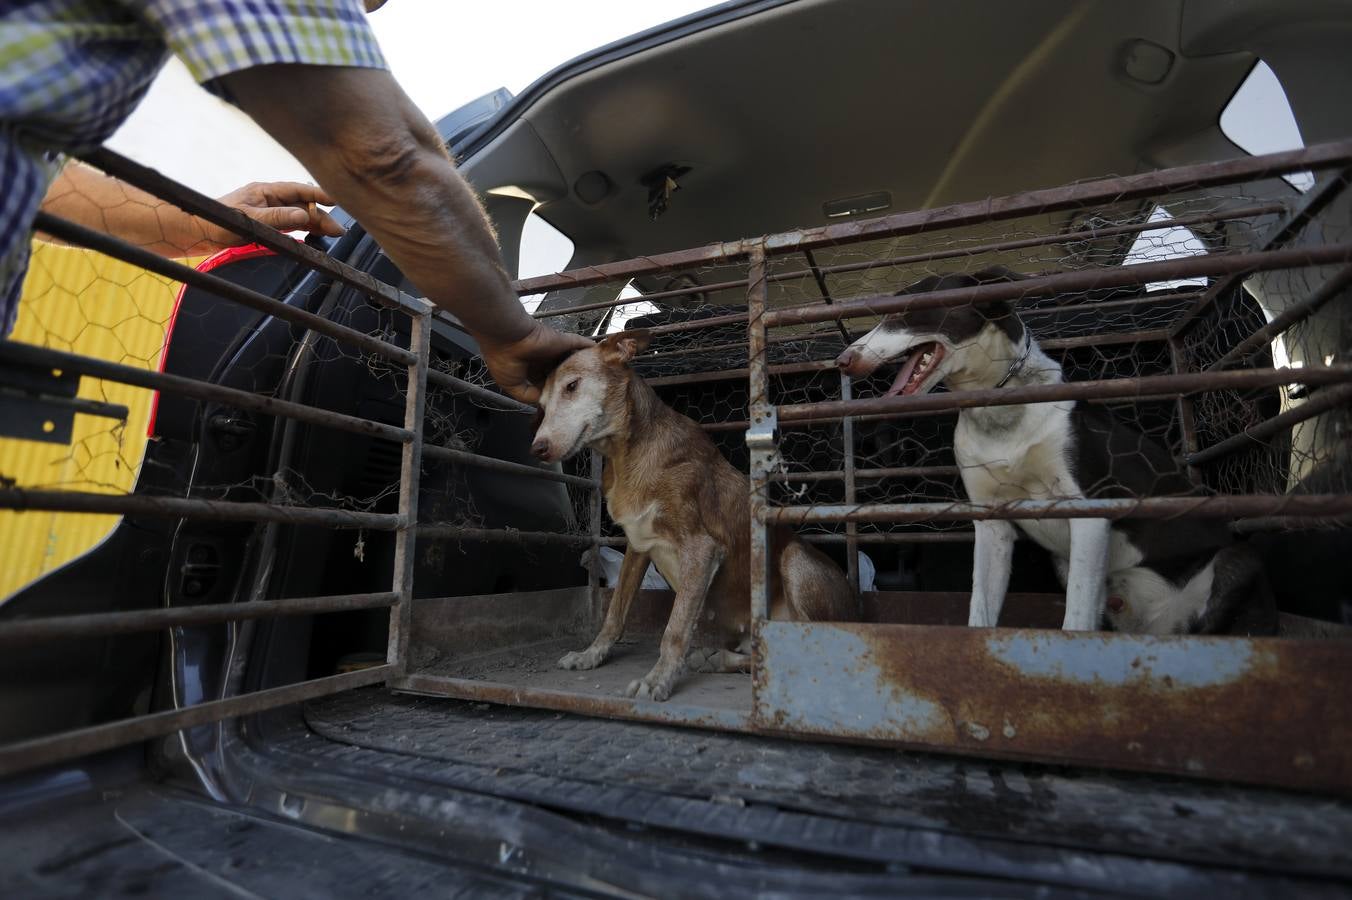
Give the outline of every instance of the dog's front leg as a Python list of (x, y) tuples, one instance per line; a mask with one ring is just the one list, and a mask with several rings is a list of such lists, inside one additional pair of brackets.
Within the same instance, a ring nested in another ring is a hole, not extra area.
[(974, 522), (975, 536), (973, 578), (973, 589), (969, 607), (969, 627), (996, 627), (1005, 598), (1010, 575), (1013, 548), (1016, 537), (1015, 526), (1007, 520), (979, 520)]
[(650, 561), (650, 554), (627, 548), (622, 562), (617, 585), (613, 591), (602, 628), (590, 646), (586, 650), (569, 652), (559, 660), (558, 664), (562, 669), (583, 670), (595, 668), (604, 662), (612, 648), (622, 635), (629, 608), (638, 591)]
[(1103, 519), (1071, 519), (1070, 524), (1070, 560), (1067, 581), (1066, 612), (1062, 630), (1096, 630), (1100, 624), (1106, 600), (1106, 581), (1112, 521)]
[(684, 669), (695, 626), (709, 588), (722, 561), (722, 549), (710, 538), (691, 540), (680, 548), (680, 568), (679, 585), (672, 611), (662, 638), (658, 662), (647, 675), (630, 683), (626, 691), (627, 696), (662, 701), (670, 696), (672, 688)]

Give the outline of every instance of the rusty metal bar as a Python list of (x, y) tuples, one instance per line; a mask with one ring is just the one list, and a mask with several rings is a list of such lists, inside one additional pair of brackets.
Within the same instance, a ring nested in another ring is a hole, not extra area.
[(311, 268), (319, 270), (360, 291), (385, 306), (415, 315), (419, 314), (421, 301), (414, 302), (397, 289), (269, 226), (259, 223), (239, 212), (164, 175), (103, 147), (78, 155), (80, 159), (110, 175), (135, 186), (173, 204), (186, 211)]
[(239, 408), (364, 435), (385, 438), (396, 441), (408, 441), (412, 436), (407, 430), (385, 424), (190, 378), (128, 366), (78, 354), (3, 339), (0, 343), (0, 360), (24, 365), (55, 368), (138, 387), (170, 393), (206, 402), (218, 402)]
[(1308, 170), (1314, 171), (1343, 166), (1352, 161), (1352, 140), (1318, 145), (1299, 150), (1213, 162), (1099, 180), (863, 220), (780, 233), (761, 239), (729, 242), (582, 268), (520, 281), (514, 285), (519, 294), (528, 295), (561, 288), (583, 287), (660, 272), (713, 264), (736, 262), (748, 256), (751, 247), (764, 243), (770, 255), (945, 229), (1099, 205), (1133, 201), (1187, 189), (1195, 190)]
[(0, 624), (0, 648), (23, 646), (33, 642), (54, 640), (58, 641), (155, 631), (167, 628), (209, 625), (253, 619), (316, 614), (383, 608), (394, 605), (398, 594), (387, 592), (341, 595), (148, 609), (118, 612), (70, 615), (8, 620)]
[[(803, 254), (820, 293), (822, 302), (829, 304), (834, 302), (823, 271), (818, 265), (811, 249), (804, 249)], [(837, 320), (835, 324), (844, 342), (848, 344), (852, 339), (850, 333), (842, 321)]]
[[(857, 481), (855, 451), (854, 418), (847, 417), (842, 420), (842, 448), (844, 503), (853, 504), (857, 502)], [(858, 532), (857, 523), (846, 523), (846, 542), (847, 578), (852, 589), (857, 595), (859, 591), (859, 563)], [(853, 399), (851, 376), (842, 371), (840, 375), (840, 400), (849, 401)]]
[(508, 411), (533, 414), (535, 408), (485, 387), (478, 385), (437, 370), (429, 369), (427, 377), (430, 384), (470, 396)]
[(604, 600), (601, 590), (601, 561), (599, 551), (602, 539), (603, 516), (602, 499), (602, 490), (603, 458), (599, 451), (593, 449), (590, 453), (591, 479), (594, 483), (588, 498), (588, 509), (590, 530), (593, 548), (588, 567), (588, 591), (594, 623), (599, 626), (604, 615)]
[[(1049, 339), (1039, 342), (1039, 346), (1045, 351), (1067, 350), (1090, 346), (1108, 346), (1124, 344), (1162, 341), (1167, 339), (1169, 333), (1161, 328), (1120, 333), (1108, 333)], [(666, 387), (747, 378), (750, 368), (738, 368), (705, 372), (695, 372), (644, 379), (652, 387)], [(771, 376), (782, 376), (834, 370), (836, 366), (832, 360), (818, 360), (805, 362), (770, 365), (767, 372)]]
[(768, 524), (799, 525), (808, 523), (973, 521), (982, 520), (1101, 518), (1108, 519), (1237, 518), (1255, 516), (1288, 515), (1323, 517), (1352, 513), (1352, 494), (1322, 495), (1238, 495), (1094, 499), (1020, 500), (991, 505), (963, 502), (941, 503), (790, 506), (766, 509), (765, 520)]
[(24, 390), (0, 386), (0, 397), (9, 397), (19, 400), (35, 400), (47, 407), (67, 410), (74, 413), (123, 421), (129, 416), (129, 409), (124, 405), (111, 403), (80, 397), (66, 397), (40, 393), (31, 393)]
[(1201, 296), (1201, 292), (1181, 293), (1167, 292), (1158, 292), (1154, 294), (1148, 293), (1136, 297), (1119, 300), (1101, 301), (1084, 301), (1019, 311), (1020, 318), (1026, 318), (1064, 313), (1071, 314), (1084, 312), (1097, 313), (1109, 310), (1193, 300)]
[(750, 248), (747, 282), (748, 360), (748, 412), (750, 419), (745, 438), (750, 458), (749, 473), (750, 585), (751, 618), (753, 622), (768, 619), (770, 605), (770, 575), (769, 532), (763, 516), (769, 505), (769, 475), (776, 467), (778, 452), (776, 413), (769, 396), (769, 381), (766, 320), (768, 299), (768, 273), (766, 248), (762, 242)]
[[(982, 254), (1060, 243), (1066, 243), (1170, 227), (1185, 226), (1231, 220), (1281, 212), (1287, 208), (1285, 204), (1270, 203), (1231, 210), (1177, 217), (1166, 222), (1146, 222), (1073, 233), (1053, 233), (1029, 238), (995, 242), (968, 247), (940, 250), (876, 260), (816, 267), (823, 274), (841, 274), (864, 270), (957, 258), (970, 258)], [(712, 293), (746, 286), (746, 279), (740, 279), (644, 294), (641, 300), (652, 301), (699, 293)], [(638, 298), (617, 298), (535, 314), (539, 318), (603, 309), (635, 302)], [(805, 278), (814, 273), (806, 269), (769, 275), (767, 280), (772, 283)]]
[(420, 537), (438, 540), (454, 540), (517, 543), (522, 544), (538, 543), (545, 544), (549, 543), (582, 546), (591, 546), (594, 542), (593, 535), (569, 534), (552, 532), (524, 531), (512, 528), (494, 529), (464, 526), (422, 524), (416, 529)]
[[(1317, 185), (1306, 194), (1297, 208), (1262, 240), (1259, 250), (1269, 250), (1286, 243), (1295, 236), (1317, 215), (1342, 192), (1352, 174), (1351, 168)], [(1241, 273), (1232, 273), (1208, 287), (1203, 296), (1172, 325), (1172, 337), (1182, 337), (1194, 325), (1198, 318), (1219, 296), (1241, 284), (1246, 275)]]
[(576, 476), (530, 465), (503, 460), (457, 449), (428, 444), (424, 445), (423, 453), (426, 458), (444, 460), (487, 470), (509, 474), (555, 481), (588, 489), (598, 486), (599, 482), (591, 478)]
[(796, 535), (801, 539), (810, 543), (827, 543), (831, 544), (848, 543), (851, 539), (858, 543), (871, 544), (961, 543), (974, 543), (974, 532), (969, 530), (953, 530), (949, 531), (906, 532), (870, 532), (858, 533), (852, 538), (845, 534), (822, 534), (806, 533)]
[(0, 747), (0, 779), (23, 771), (51, 765), (170, 734), (180, 730), (213, 723), (229, 718), (248, 715), (353, 689), (383, 682), (388, 674), (388, 667), (384, 665), (311, 680), (133, 718), (32, 739)]
[(124, 495), (98, 494), (76, 491), (26, 489), (17, 487), (0, 487), (0, 508), (18, 511), (48, 511), (170, 518), (191, 518), (209, 521), (248, 521), (393, 531), (401, 525), (402, 517), (396, 514), (383, 514), (333, 508), (318, 508), (251, 502), (241, 502), (154, 496), (140, 494)]
[[(899, 467), (889, 468), (856, 469), (854, 474), (857, 480), (877, 480), (891, 478), (928, 478), (951, 477), (959, 475), (959, 466), (938, 466)], [(771, 475), (771, 480), (777, 482), (800, 483), (833, 480), (841, 480), (845, 478), (845, 470), (832, 470), (795, 472), (776, 472)]]
[(920, 395), (884, 397), (849, 402), (829, 401), (780, 407), (779, 418), (783, 422), (875, 414), (902, 414), (915, 412), (1073, 400), (1106, 399), (1132, 399), (1219, 390), (1258, 388), (1289, 384), (1323, 385), (1352, 379), (1352, 364), (1336, 364), (1331, 366), (1190, 373), (1078, 382), (1068, 382)]
[[(1178, 418), (1180, 430), (1180, 437), (1185, 457), (1195, 453), (1199, 447), (1196, 427), (1195, 404), (1191, 397), (1186, 395), (1179, 395), (1176, 401), (1176, 414)], [(1190, 367), (1180, 339), (1170, 336), (1167, 340), (1170, 356), (1172, 373), (1183, 374), (1189, 371)], [(1186, 467), (1186, 475), (1195, 486), (1201, 486), (1202, 482), (1201, 474), (1194, 464), (1188, 463)]]
[(1208, 367), (1206, 371), (1221, 370), (1234, 363), (1246, 361), (1257, 351), (1298, 323), (1306, 320), (1352, 285), (1352, 265), (1342, 269), (1330, 278), (1311, 296), (1292, 305), (1276, 316), (1271, 321), (1237, 344), (1220, 359)]
[(1206, 255), (1149, 263), (1058, 273), (1009, 282), (996, 282), (967, 287), (907, 295), (878, 295), (838, 302), (832, 305), (816, 304), (773, 311), (767, 315), (767, 324), (772, 327), (813, 323), (843, 318), (873, 317), (901, 311), (952, 307), (1062, 293), (1074, 293), (1176, 279), (1255, 272), (1352, 262), (1352, 242), (1328, 245), (1221, 255)]
[(198, 271), (179, 262), (168, 259), (119, 239), (39, 211), (34, 220), (33, 228), (73, 245), (93, 250), (155, 273), (209, 292), (217, 296), (319, 333), (399, 363), (408, 364), (412, 362), (412, 353), (380, 339), (332, 321), (298, 307), (289, 305), (215, 275)]
[(398, 596), (398, 601), (390, 610), (387, 650), (387, 662), (391, 668), (391, 677), (404, 674), (408, 667), (408, 654), (412, 625), (413, 585), (415, 571), (419, 489), (424, 447), (423, 441), (432, 322), (430, 307), (411, 321), (410, 346), (416, 354), (416, 362), (408, 367), (405, 409), (405, 428), (413, 433), (412, 439), (402, 447), (398, 507), (401, 522), (396, 534), (393, 570), (392, 589)]
[(1260, 444), (1275, 435), (1338, 406), (1352, 403), (1352, 383), (1326, 387), (1315, 392), (1301, 404), (1267, 419), (1204, 449), (1189, 454), (1185, 460), (1189, 466), (1203, 465), (1244, 448)]

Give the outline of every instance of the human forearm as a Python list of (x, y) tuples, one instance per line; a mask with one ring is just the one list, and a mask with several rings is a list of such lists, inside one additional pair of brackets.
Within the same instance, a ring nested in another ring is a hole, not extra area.
[[(287, 66), (242, 71), (228, 77), (229, 87), (242, 108), (301, 160), (331, 195), (377, 239), (387, 254), (428, 299), (454, 313), (481, 340), (503, 344), (522, 339), (535, 327), (513, 291), (493, 232), (472, 190), (456, 172), (436, 132), (387, 73), (375, 70)], [(279, 104), (275, 88), (278, 78), (287, 80), (288, 95), (307, 98), (303, 104)]]
[(211, 248), (201, 246), (208, 238), (200, 221), (152, 195), (81, 164), (72, 162), (64, 167), (44, 198), (41, 207), (43, 211), (98, 231), (117, 236), (128, 242), (161, 255), (184, 257), (209, 252)]

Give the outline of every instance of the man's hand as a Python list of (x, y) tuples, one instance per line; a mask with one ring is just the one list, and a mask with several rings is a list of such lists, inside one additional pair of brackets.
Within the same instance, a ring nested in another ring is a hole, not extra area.
[(481, 354), (496, 384), (508, 395), (522, 402), (533, 403), (538, 401), (544, 384), (550, 372), (566, 357), (572, 353), (593, 346), (593, 342), (582, 336), (558, 331), (537, 322), (526, 336), (512, 343), (496, 345), (480, 337)]
[[(220, 202), (237, 210), (254, 220), (282, 231), (306, 230), (332, 237), (341, 236), (345, 231), (325, 210), (318, 209), (317, 204), (331, 206), (335, 203), (322, 189), (316, 186), (292, 182), (256, 183), (246, 185), (219, 198)], [(215, 245), (215, 249), (236, 245), (247, 240), (227, 230), (204, 222), (205, 241)]]

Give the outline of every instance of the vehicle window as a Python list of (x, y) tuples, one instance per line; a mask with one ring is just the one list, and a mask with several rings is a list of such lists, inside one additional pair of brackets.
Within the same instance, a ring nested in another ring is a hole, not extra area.
[[(1148, 219), (1148, 223), (1160, 223), (1160, 227), (1141, 232), (1137, 237), (1123, 260), (1123, 265), (1131, 265), (1161, 261), (1204, 254), (1208, 252), (1204, 243), (1187, 227), (1168, 224), (1172, 217), (1163, 207), (1156, 206)], [(1150, 283), (1146, 285), (1146, 292), (1173, 289), (1190, 285), (1206, 285), (1208, 280), (1204, 277)]]
[[(622, 305), (615, 308), (607, 323), (606, 334), (615, 333), (624, 330), (628, 321), (632, 318), (657, 312), (658, 308), (653, 302), (641, 301)], [(642, 294), (629, 283), (621, 291), (617, 296), (621, 299), (628, 298), (641, 298)]]
[[(1259, 60), (1221, 113), (1219, 124), (1224, 135), (1241, 149), (1253, 155), (1299, 149), (1305, 146), (1287, 96), (1275, 74), (1266, 63)], [(1283, 178), (1300, 192), (1308, 191), (1315, 183), (1311, 172), (1297, 172)]]
[[(517, 278), (520, 279), (555, 273), (566, 269), (574, 253), (573, 241), (533, 211), (524, 222), (520, 242)], [(533, 312), (546, 295), (538, 294), (521, 297), (523, 304), (529, 312)]]

